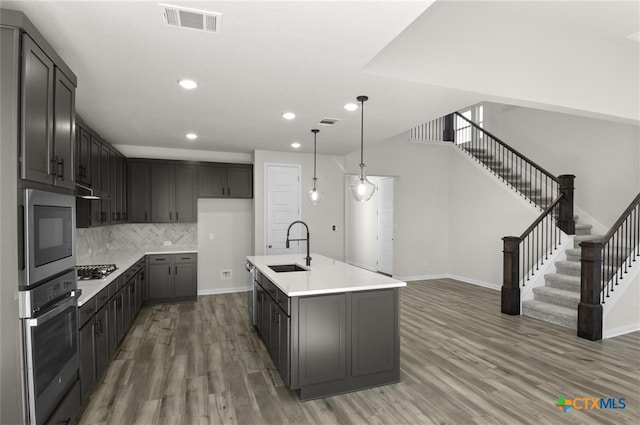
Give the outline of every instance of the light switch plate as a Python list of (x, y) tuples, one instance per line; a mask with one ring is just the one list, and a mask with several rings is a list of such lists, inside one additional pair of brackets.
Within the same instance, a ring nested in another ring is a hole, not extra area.
[(171, 246), (172, 244), (172, 242), (170, 241), (164, 241), (163, 244), (163, 246)]

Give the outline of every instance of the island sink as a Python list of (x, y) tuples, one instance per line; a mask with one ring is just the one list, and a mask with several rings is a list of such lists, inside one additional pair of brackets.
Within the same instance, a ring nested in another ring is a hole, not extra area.
[(277, 273), (288, 272), (307, 271), (309, 271), (301, 267), (296, 264), (287, 264), (285, 265), (275, 265), (267, 266), (271, 269)]

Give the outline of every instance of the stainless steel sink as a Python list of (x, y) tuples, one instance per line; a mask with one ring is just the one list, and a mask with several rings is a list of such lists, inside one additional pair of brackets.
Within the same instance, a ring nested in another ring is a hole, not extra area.
[(284, 265), (275, 265), (267, 266), (277, 273), (288, 272), (307, 271), (307, 270), (301, 267), (296, 264), (288, 264)]

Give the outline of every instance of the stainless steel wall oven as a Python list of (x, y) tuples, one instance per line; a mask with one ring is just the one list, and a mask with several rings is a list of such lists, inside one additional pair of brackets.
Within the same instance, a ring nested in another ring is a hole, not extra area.
[[(79, 291), (77, 287), (76, 274), (73, 269), (34, 288), (20, 292), (20, 313), (22, 321), (25, 372), (27, 392), (28, 422), (37, 425), (45, 423), (67, 392), (78, 381), (79, 361), (78, 304)], [(77, 402), (79, 411), (80, 403), (79, 397)]]

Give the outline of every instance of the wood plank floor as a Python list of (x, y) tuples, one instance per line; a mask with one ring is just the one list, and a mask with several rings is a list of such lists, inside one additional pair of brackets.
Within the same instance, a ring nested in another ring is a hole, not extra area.
[[(640, 419), (640, 332), (604, 341), (591, 342), (578, 338), (570, 330), (528, 318), (502, 315), (499, 311), (501, 293), (448, 279), (412, 282), (401, 290), (401, 383), (313, 401), (298, 402), (294, 393), (284, 387), (273, 366), (264, 347), (248, 323), (245, 293), (203, 296), (193, 303), (147, 307), (142, 309), (99, 385), (95, 389), (80, 419), (80, 425), (116, 424), (461, 424), (636, 424)], [(579, 410), (570, 409), (566, 414), (554, 406), (559, 396), (570, 399), (581, 397), (626, 398), (626, 409)]]

